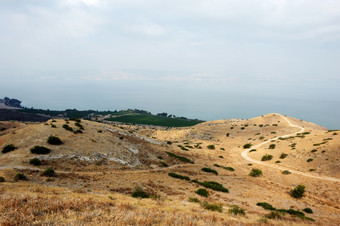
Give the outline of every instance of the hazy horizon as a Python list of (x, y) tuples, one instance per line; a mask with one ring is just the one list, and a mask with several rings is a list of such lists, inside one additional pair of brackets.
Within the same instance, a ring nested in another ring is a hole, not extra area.
[(23, 100), (23, 106), (64, 110), (68, 108), (104, 110), (117, 110), (131, 108), (145, 109), (154, 113), (165, 112), (181, 116), (206, 120), (236, 118), (249, 118), (272, 112), (277, 112), (316, 123), (331, 129), (340, 129), (340, 73), (340, 1), (328, 0), (293, 1), (249, 0), (242, 1), (230, 0), (203, 1), (199, 0), (178, 1), (134, 0), (34, 0), (30, 1), (10, 0), (0, 0), (0, 98), (6, 96)]

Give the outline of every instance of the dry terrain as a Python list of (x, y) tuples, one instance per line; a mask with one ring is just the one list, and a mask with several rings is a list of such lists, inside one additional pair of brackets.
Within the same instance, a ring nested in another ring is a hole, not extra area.
[[(268, 114), (246, 120), (236, 119), (211, 121), (184, 128), (169, 128), (148, 126), (105, 124), (83, 120), (79, 123), (62, 119), (50, 120), (46, 123), (27, 124), (16, 122), (0, 122), (0, 150), (11, 143), (16, 149), (5, 153), (0, 153), (0, 176), (5, 179), (0, 184), (0, 225), (33, 224), (80, 225), (86, 224), (143, 225), (255, 225), (259, 224), (286, 225), (340, 225), (340, 131), (331, 131), (312, 123), (278, 114)], [(206, 187), (208, 198), (194, 192), (205, 186), (205, 181), (217, 182), (227, 188), (228, 192)], [(302, 198), (293, 198), (289, 191), (299, 185), (305, 185), (305, 192)], [(149, 194), (149, 198), (134, 198), (130, 195), (135, 191), (137, 186)], [(47, 154), (33, 154), (30, 150), (36, 145), (48, 148), (52, 151)], [(58, 137), (63, 143), (59, 145), (47, 144), (50, 135)], [(56, 175), (51, 177), (41, 175), (47, 167), (55, 170)], [(278, 210), (267, 210), (255, 204), (263, 202), (270, 204)], [(248, 174), (255, 168), (261, 170), (263, 175), (254, 178)], [(41, 165), (29, 164), (32, 158), (39, 158)], [(20, 173), (26, 176), (26, 181), (14, 177)], [(304, 208), (310, 208), (314, 213), (303, 212)], [(264, 155), (271, 156), (268, 160), (262, 161)], [(176, 177), (170, 177), (168, 173), (175, 173)], [(209, 168), (203, 172), (202, 168)]]

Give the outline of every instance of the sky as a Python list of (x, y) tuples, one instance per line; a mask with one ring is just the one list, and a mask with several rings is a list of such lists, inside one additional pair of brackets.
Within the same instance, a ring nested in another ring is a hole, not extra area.
[(155, 113), (165, 111), (189, 117), (196, 117), (206, 120), (225, 118), (248, 118), (271, 112), (279, 112), (314, 122), (330, 128), (340, 128), (340, 72), (340, 1), (336, 0), (183, 0), (164, 1), (160, 0), (0, 0), (0, 98), (8, 96), (22, 100), (25, 106), (55, 109), (75, 108), (80, 109), (114, 110), (124, 108), (141, 108)]

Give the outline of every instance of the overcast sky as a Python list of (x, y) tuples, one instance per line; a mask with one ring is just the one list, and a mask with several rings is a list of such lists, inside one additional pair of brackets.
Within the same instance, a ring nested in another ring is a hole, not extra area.
[[(174, 0), (169, 1), (155, 0), (0, 0), (0, 82), (26, 80), (32, 83), (51, 80), (64, 81), (159, 81), (164, 83), (176, 81), (181, 82), (197, 82), (230, 86), (244, 84), (249, 87), (256, 83), (269, 82), (282, 97), (288, 90), (282, 88), (280, 84), (304, 83), (299, 89), (303, 91), (305, 84), (307, 93), (320, 84), (320, 89), (315, 89), (313, 98), (318, 96), (327, 97), (335, 101), (340, 95), (340, 91), (336, 91), (336, 87), (340, 87), (340, 0)], [(7, 94), (0, 91), (1, 96)]]

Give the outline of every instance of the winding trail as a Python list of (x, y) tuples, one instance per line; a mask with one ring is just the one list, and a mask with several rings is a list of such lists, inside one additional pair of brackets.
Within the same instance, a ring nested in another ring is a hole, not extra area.
[(276, 140), (280, 138), (284, 138), (288, 137), (304, 132), (304, 128), (300, 126), (292, 124), (286, 117), (280, 114), (277, 115), (279, 115), (290, 125), (288, 126), (294, 127), (300, 129), (298, 132), (296, 132), (282, 136), (273, 138), (261, 143), (254, 146), (242, 152), (241, 155), (243, 158), (253, 163), (259, 164), (262, 165), (281, 170), (288, 170), (292, 173), (293, 173), (304, 176), (324, 180), (335, 182), (340, 182), (340, 179), (332, 177), (323, 176), (319, 176), (311, 174), (305, 173), (295, 170), (271, 164), (260, 161), (255, 160), (251, 158), (247, 155), (251, 149), (255, 149), (260, 147), (268, 143)]

